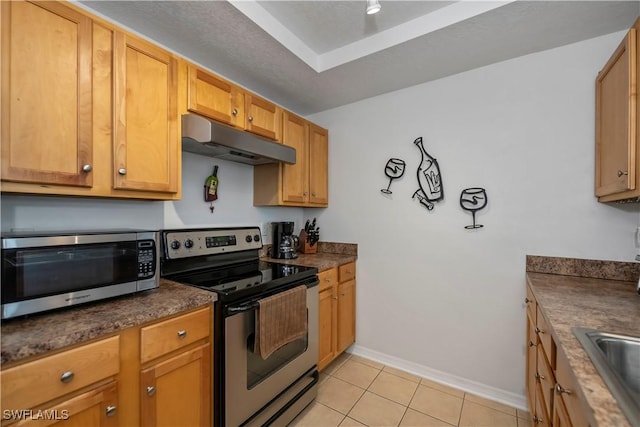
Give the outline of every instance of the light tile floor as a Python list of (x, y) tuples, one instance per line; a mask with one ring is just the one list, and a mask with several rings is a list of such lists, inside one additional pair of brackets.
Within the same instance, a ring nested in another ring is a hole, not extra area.
[(529, 413), (446, 386), (428, 380), (381, 364), (361, 357), (344, 353), (320, 374), (320, 384), (316, 400), (311, 404), (289, 424), (289, 427), (300, 427), (313, 426), (320, 427), (355, 426), (452, 427), (531, 427), (530, 417)]

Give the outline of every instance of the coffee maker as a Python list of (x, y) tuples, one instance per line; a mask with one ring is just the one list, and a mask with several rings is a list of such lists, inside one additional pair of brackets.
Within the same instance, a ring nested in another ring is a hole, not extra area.
[(294, 222), (272, 222), (272, 234), (273, 238), (272, 243), (272, 254), (273, 258), (282, 259), (292, 259), (297, 258), (298, 237), (294, 233)]

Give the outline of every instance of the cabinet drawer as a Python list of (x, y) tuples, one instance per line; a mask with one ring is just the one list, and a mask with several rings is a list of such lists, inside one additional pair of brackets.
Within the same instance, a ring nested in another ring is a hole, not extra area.
[(4, 370), (0, 373), (2, 409), (28, 409), (69, 393), (113, 375), (119, 373), (119, 336), (113, 337), (72, 349)]
[(546, 410), (546, 414), (551, 415), (552, 411), (553, 393), (555, 385), (555, 379), (552, 371), (542, 350), (538, 349), (537, 354), (537, 377), (539, 381), (542, 392), (542, 403)]
[(141, 362), (144, 363), (209, 336), (212, 317), (210, 307), (203, 309), (141, 328)]
[(320, 282), (319, 287), (319, 292), (338, 283), (338, 268), (331, 268), (333, 269), (323, 271), (318, 273), (318, 277)]
[(527, 309), (527, 313), (534, 324), (536, 324), (536, 316), (537, 304), (534, 296), (532, 291), (528, 285), (526, 288), (526, 299), (525, 301)]
[(339, 281), (342, 282), (348, 281), (354, 279), (356, 270), (355, 269), (355, 262), (351, 262), (346, 264), (339, 266)]
[(556, 364), (556, 346), (551, 333), (551, 329), (545, 319), (539, 307), (537, 309), (537, 329), (540, 342), (545, 352), (549, 364), (553, 370), (555, 370)]

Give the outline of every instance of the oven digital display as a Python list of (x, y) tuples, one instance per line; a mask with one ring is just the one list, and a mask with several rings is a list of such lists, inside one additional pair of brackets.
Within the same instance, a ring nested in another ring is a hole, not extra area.
[(230, 235), (226, 236), (206, 237), (205, 239), (206, 247), (208, 248), (226, 246), (236, 246), (236, 239), (235, 235)]

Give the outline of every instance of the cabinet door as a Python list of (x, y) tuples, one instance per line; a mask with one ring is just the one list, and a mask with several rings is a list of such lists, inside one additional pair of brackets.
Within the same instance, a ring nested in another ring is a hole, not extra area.
[(10, 181), (90, 187), (92, 183), (92, 23), (89, 18), (61, 4), (52, 2), (33, 3), (21, 2), (2, 2), (2, 113), (1, 120), (2, 132), (2, 179)]
[(569, 417), (568, 413), (560, 395), (556, 393), (554, 398), (553, 413), (552, 423), (553, 427), (572, 427)]
[(330, 286), (319, 292), (319, 352), (318, 369), (321, 370), (333, 360), (336, 354), (336, 335), (337, 313), (336, 286)]
[(212, 386), (210, 344), (205, 344), (171, 358), (142, 371), (141, 378), (141, 416), (142, 426), (165, 426), (169, 427), (184, 426), (211, 426)]
[(273, 140), (279, 140), (281, 112), (276, 105), (257, 96), (247, 93), (244, 94), (245, 102), (245, 108), (246, 120), (245, 124), (246, 130)]
[(308, 194), (308, 158), (307, 154), (308, 144), (308, 126), (307, 121), (297, 116), (285, 111), (283, 114), (283, 144), (292, 147), (296, 150), (296, 163), (292, 165), (288, 164), (282, 164), (282, 198), (283, 202), (298, 203), (303, 203), (307, 200)]
[(341, 353), (348, 347), (355, 342), (355, 318), (356, 284), (355, 280), (351, 280), (338, 285), (338, 316), (337, 339), (337, 352)]
[(120, 32), (116, 32), (114, 54), (115, 103), (114, 146), (114, 185), (116, 189), (137, 190), (174, 193), (178, 191), (178, 166), (180, 159), (180, 141), (178, 133), (177, 110), (177, 61), (171, 54), (147, 42)]
[(210, 118), (233, 126), (244, 127), (244, 105), (238, 102), (238, 92), (237, 87), (223, 80), (192, 66), (188, 66), (188, 110), (194, 112), (201, 114)]
[(636, 177), (636, 107), (636, 72), (635, 68), (636, 48), (636, 30), (632, 28), (604, 68), (598, 75), (596, 86), (596, 196), (604, 196), (635, 189)]
[(315, 204), (328, 205), (328, 131), (315, 125), (310, 123), (309, 126), (309, 202)]

